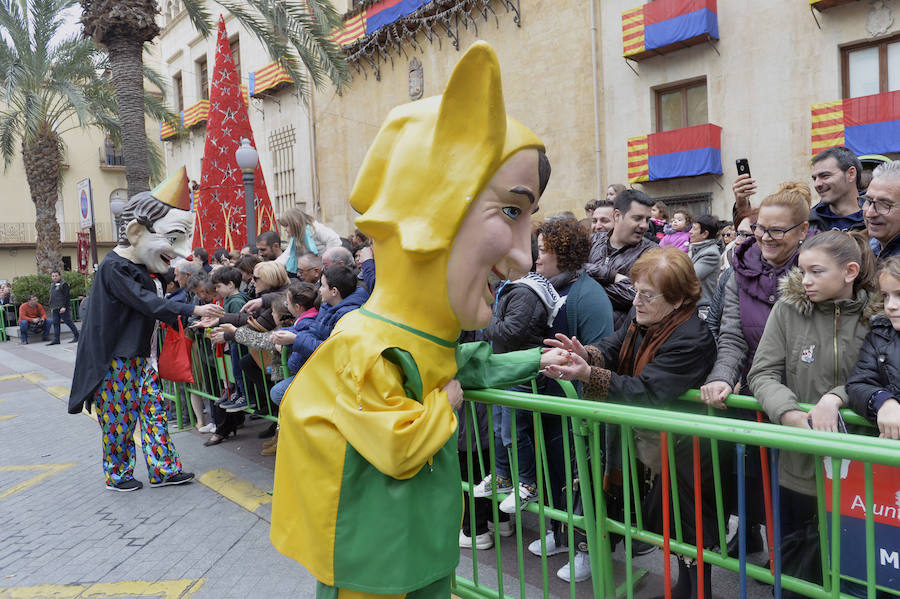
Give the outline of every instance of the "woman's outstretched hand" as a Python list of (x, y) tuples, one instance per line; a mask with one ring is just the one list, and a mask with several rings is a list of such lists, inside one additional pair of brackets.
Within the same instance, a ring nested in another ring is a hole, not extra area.
[(576, 354), (586, 361), (588, 357), (587, 352), (583, 345), (574, 336), (570, 338), (563, 334), (557, 333), (554, 339), (545, 339), (544, 344), (549, 347), (554, 348), (558, 348)]
[[(550, 363), (541, 371), (550, 378), (566, 380), (579, 380), (585, 382), (589, 380), (591, 369), (585, 359), (576, 353), (566, 350), (562, 356), (549, 360)], [(544, 356), (564, 351), (560, 349), (554, 349), (544, 354)]]

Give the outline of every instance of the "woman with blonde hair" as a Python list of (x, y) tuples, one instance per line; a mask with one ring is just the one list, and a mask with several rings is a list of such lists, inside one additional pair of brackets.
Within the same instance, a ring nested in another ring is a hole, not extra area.
[(299, 208), (295, 207), (284, 211), (277, 219), (277, 223), (287, 230), (289, 240), (287, 249), (275, 260), (284, 265), (287, 271), (292, 274), (297, 274), (297, 259), (306, 252), (320, 255), (328, 248), (337, 247), (342, 244), (339, 235), (332, 229), (317, 221)]

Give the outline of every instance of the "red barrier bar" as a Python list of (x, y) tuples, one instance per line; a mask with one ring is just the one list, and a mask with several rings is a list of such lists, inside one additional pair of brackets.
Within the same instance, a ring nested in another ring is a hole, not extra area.
[[(770, 570), (774, 577), (774, 569), (775, 565), (774, 556), (774, 540), (772, 494), (768, 451), (766, 447), (760, 446), (761, 470), (763, 486), (765, 514), (766, 516), (766, 528), (767, 546), (769, 557)], [(765, 420), (762, 412), (756, 411), (757, 422), (763, 423)]]
[(670, 543), (670, 505), (668, 451), (668, 444), (667, 433), (660, 431), (661, 472), (663, 520), (662, 532), (663, 536), (664, 576), (664, 595), (665, 599), (671, 599), (671, 584)]
[(697, 599), (704, 599), (705, 593), (704, 585), (705, 583), (703, 553), (703, 537), (701, 479), (700, 472), (701, 468), (700, 459), (700, 450), (699, 437), (693, 436), (693, 443), (694, 492), (695, 514), (695, 543), (697, 551)]

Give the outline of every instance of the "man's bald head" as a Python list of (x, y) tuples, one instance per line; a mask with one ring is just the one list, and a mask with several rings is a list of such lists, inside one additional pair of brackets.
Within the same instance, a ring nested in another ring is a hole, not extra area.
[(352, 253), (342, 246), (327, 249), (322, 255), (322, 263), (325, 268), (333, 266), (346, 266), (351, 268), (355, 268), (355, 261)]

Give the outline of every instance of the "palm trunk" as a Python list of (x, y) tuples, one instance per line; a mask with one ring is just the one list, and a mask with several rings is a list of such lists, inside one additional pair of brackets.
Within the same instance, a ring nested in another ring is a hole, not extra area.
[(113, 83), (115, 90), (121, 127), (127, 189), (129, 198), (136, 193), (149, 190), (149, 165), (144, 110), (144, 95), (142, 57), (143, 44), (133, 37), (115, 36), (103, 41), (108, 50)]
[(53, 132), (46, 132), (34, 138), (29, 144), (23, 144), (23, 160), (31, 197), (36, 209), (36, 264), (39, 273), (48, 273), (55, 269), (62, 270), (60, 242), (60, 229), (56, 217), (56, 206), (59, 190), (61, 157), (58, 136)]

